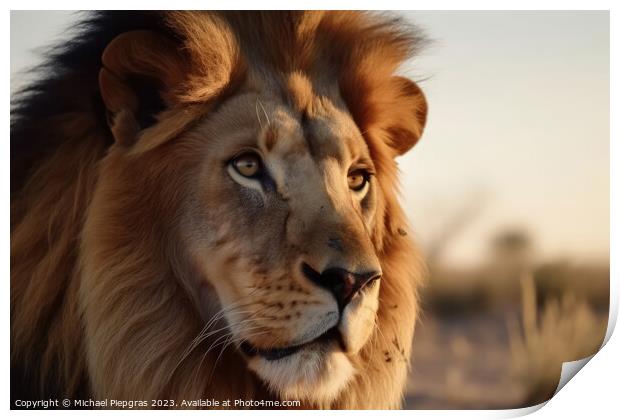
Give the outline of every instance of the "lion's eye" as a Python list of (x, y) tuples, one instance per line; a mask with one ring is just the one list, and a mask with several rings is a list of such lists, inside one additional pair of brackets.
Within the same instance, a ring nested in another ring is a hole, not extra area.
[(357, 170), (352, 172), (348, 176), (348, 185), (351, 190), (355, 191), (359, 191), (363, 190), (366, 185), (368, 181), (368, 177), (369, 177), (368, 173), (363, 170)]
[(246, 152), (234, 158), (231, 162), (231, 164), (238, 173), (243, 176), (249, 178), (257, 176), (260, 172), (262, 168), (262, 162), (260, 157), (258, 154), (251, 152)]

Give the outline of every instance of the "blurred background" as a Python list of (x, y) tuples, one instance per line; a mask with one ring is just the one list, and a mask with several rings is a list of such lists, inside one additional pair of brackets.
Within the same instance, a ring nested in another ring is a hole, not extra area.
[[(422, 292), (423, 313), (416, 328), (413, 360), (405, 404), (406, 409), (511, 408), (533, 405), (551, 398), (558, 384), (562, 362), (585, 358), (598, 350), (606, 332), (609, 304), (609, 13), (585, 11), (469, 11), (447, 12), (395, 12), (422, 28), (433, 41), (420, 56), (404, 65), (400, 72), (418, 82), (428, 98), (429, 118), (423, 139), (407, 156), (400, 158), (402, 200), (418, 242), (428, 260), (430, 277)], [(11, 17), (11, 92), (30, 80), (22, 71), (40, 62), (45, 47), (60, 41), (79, 16), (68, 11), (12, 12)]]
[(558, 384), (562, 362), (585, 358), (599, 349), (606, 331), (609, 301), (609, 16), (607, 12), (472, 11), (468, 12), (404, 12), (405, 17), (423, 28), (434, 43), (419, 57), (402, 70), (419, 82), (429, 101), (429, 119), (423, 139), (401, 162), (403, 200), (419, 242), (427, 257), (431, 277), (422, 294), (423, 313), (414, 338), (414, 356), (406, 404), (407, 408), (503, 408), (533, 405), (551, 398)]

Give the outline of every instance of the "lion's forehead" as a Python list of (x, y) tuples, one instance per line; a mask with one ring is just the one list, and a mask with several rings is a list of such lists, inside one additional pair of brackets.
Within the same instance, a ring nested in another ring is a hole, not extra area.
[(269, 125), (262, 128), (258, 138), (258, 144), (265, 158), (265, 163), (281, 195), (288, 199), (294, 199), (301, 208), (315, 208), (317, 203), (325, 201), (330, 196), (332, 202), (337, 196), (347, 193), (344, 173), (349, 162), (358, 152), (351, 148), (355, 132), (348, 126), (346, 119), (336, 114), (329, 114), (304, 119), (283, 108), (276, 108), (270, 116)]
[(369, 159), (368, 148), (357, 126), (348, 112), (326, 97), (315, 97), (313, 105), (304, 110), (293, 107), (286, 98), (255, 91), (240, 94), (227, 100), (202, 126), (197, 139), (207, 144), (207, 153), (224, 162), (246, 148), (258, 149), (280, 195), (284, 198), (293, 198), (299, 206), (311, 205), (314, 209), (319, 202), (333, 201), (349, 196), (345, 175), (353, 162), (360, 157)]
[(289, 177), (301, 172), (311, 172), (316, 169), (322, 169), (328, 167), (336, 162), (345, 167), (353, 160), (360, 156), (367, 154), (367, 148), (357, 127), (349, 115), (345, 112), (331, 105), (323, 98), (323, 106), (320, 112), (315, 111), (311, 116), (306, 114), (300, 115), (282, 104), (275, 103), (261, 106), (268, 124), (261, 127), (258, 137), (258, 144), (265, 157), (269, 160), (278, 162), (282, 170), (286, 172), (285, 176)]

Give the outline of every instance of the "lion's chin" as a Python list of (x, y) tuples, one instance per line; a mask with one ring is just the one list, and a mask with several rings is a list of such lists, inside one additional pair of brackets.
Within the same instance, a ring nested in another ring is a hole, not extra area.
[(267, 360), (261, 357), (255, 357), (250, 360), (248, 365), (261, 379), (267, 383), (272, 392), (287, 400), (298, 400), (313, 404), (328, 404), (334, 400), (347, 385), (355, 374), (355, 369), (346, 355), (341, 351), (335, 342), (328, 345), (318, 343), (307, 346), (295, 353), (277, 360)]

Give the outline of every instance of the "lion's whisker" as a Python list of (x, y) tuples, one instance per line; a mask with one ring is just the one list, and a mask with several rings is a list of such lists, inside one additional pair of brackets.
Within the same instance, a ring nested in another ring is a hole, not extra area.
[(267, 126), (269, 126), (271, 125), (270, 120), (266, 111), (263, 105), (257, 97), (257, 103), (261, 108), (264, 114), (266, 119), (267, 119)]

